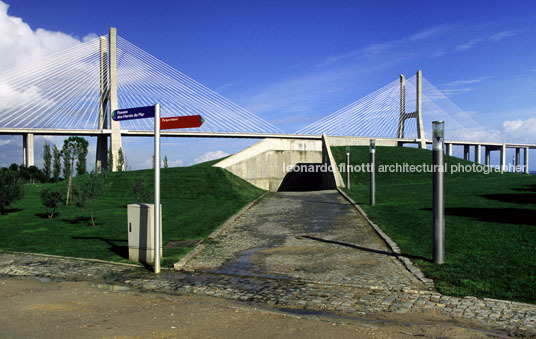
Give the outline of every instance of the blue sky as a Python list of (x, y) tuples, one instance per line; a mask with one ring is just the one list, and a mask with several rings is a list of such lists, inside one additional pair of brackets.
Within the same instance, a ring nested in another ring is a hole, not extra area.
[[(39, 28), (48, 32), (62, 32), (61, 39), (68, 37), (81, 40), (89, 35), (105, 35), (110, 26), (117, 27), (119, 35), (203, 84), (288, 132), (292, 132), (341, 108), (396, 79), (401, 72), (410, 78), (419, 68), (423, 70), (424, 76), (487, 129), (504, 131), (506, 125), (536, 143), (536, 27), (536, 4), (530, 1), (209, 1), (25, 1), (4, 1), (8, 5), (7, 18), (17, 17), (35, 32)], [(252, 142), (240, 140), (211, 140), (165, 139), (162, 151), (177, 165), (189, 165), (202, 158), (235, 152)], [(125, 139), (124, 146), (133, 168), (149, 167), (152, 144), (146, 140)], [(8, 146), (17, 146), (20, 142), (14, 139), (9, 145), (5, 136), (0, 141), (4, 150), (0, 166), (20, 161), (20, 150)], [(0, 23), (0, 51), (10, 44)], [(516, 124), (504, 125), (507, 120)]]

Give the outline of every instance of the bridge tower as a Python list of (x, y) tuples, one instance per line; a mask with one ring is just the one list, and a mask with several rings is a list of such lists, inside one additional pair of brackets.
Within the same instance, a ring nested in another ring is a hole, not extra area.
[(418, 70), (416, 74), (416, 112), (406, 113), (405, 108), (405, 76), (400, 74), (400, 112), (397, 138), (404, 138), (404, 132), (405, 122), (407, 119), (414, 118), (416, 119), (417, 133), (417, 139), (419, 142), (419, 148), (426, 149), (426, 143), (423, 125), (422, 112), (422, 70)]
[[(99, 136), (97, 141), (96, 162), (96, 171), (100, 172), (104, 169), (108, 168), (113, 171), (117, 171), (117, 165), (119, 149), (122, 148), (122, 144), (120, 126), (120, 122), (111, 119), (111, 113), (118, 108), (117, 89), (117, 29), (111, 26), (108, 37), (108, 42), (106, 37), (101, 37), (100, 44), (100, 92), (99, 115), (99, 123), (98, 128), (103, 134)], [(104, 133), (108, 128), (110, 125), (110, 150), (108, 150), (108, 136)], [(108, 164), (108, 151), (112, 153), (113, 163)]]

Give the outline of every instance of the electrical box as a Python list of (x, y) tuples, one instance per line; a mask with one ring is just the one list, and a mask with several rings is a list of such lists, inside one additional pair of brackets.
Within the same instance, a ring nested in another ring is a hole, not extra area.
[[(154, 204), (128, 204), (128, 236), (129, 260), (139, 262), (150, 263), (154, 263)], [(160, 246), (160, 258), (162, 258), (162, 207), (160, 204)]]

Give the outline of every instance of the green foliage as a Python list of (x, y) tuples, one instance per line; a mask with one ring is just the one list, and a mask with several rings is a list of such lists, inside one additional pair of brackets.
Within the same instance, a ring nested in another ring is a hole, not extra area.
[(75, 189), (73, 193), (74, 199), (76, 206), (86, 210), (90, 212), (90, 218), (92, 226), (95, 226), (95, 224), (93, 216), (93, 212), (95, 208), (95, 204), (97, 199), (106, 192), (108, 184), (107, 177), (106, 173), (98, 174), (92, 172), (87, 176), (86, 181), (82, 183), (80, 187)]
[(118, 158), (116, 170), (120, 172), (124, 170), (125, 160), (124, 155), (122, 149), (123, 148), (119, 148), (118, 153)]
[(83, 138), (78, 137), (77, 142), (79, 143), (77, 153), (77, 158), (76, 169), (77, 175), (82, 175), (87, 173), (87, 163), (88, 145), (88, 141)]
[(46, 209), (46, 211), (48, 218), (53, 218), (56, 210), (59, 204), (63, 202), (63, 193), (61, 190), (49, 188), (44, 188), (41, 193), (41, 200), (43, 205)]
[(113, 168), (114, 160), (113, 153), (111, 147), (110, 148), (108, 152), (107, 169), (109, 171), (111, 171)]
[(134, 195), (137, 203), (142, 203), (147, 202), (151, 198), (152, 192), (143, 177), (137, 176), (131, 183), (131, 188), (132, 192)]
[[(0, 216), (0, 225), (2, 232), (0, 239), (0, 246), (3, 250), (29, 252), (81, 257), (122, 262), (128, 262), (128, 254), (124, 250), (127, 244), (128, 234), (126, 227), (127, 213), (126, 205), (135, 203), (135, 196), (131, 190), (131, 183), (138, 177), (143, 179), (148, 186), (151, 194), (154, 171), (148, 170), (108, 173), (109, 186), (106, 193), (95, 200), (96, 227), (75, 227), (88, 224), (90, 219), (86, 210), (75, 208), (63, 208), (60, 214), (51, 219), (41, 217), (35, 213), (43, 208), (40, 196), (42, 188), (63, 189), (64, 183), (26, 186), (26, 193), (24, 198), (12, 206), (20, 211)], [(189, 167), (180, 167), (161, 170), (161, 195), (164, 245), (171, 241), (204, 238), (247, 204), (264, 192), (223, 169), (209, 166), (212, 162)], [(192, 248), (165, 248), (162, 267), (171, 267)], [(88, 175), (73, 178), (74, 186), (81, 187)], [(152, 197), (143, 203), (153, 203)]]
[[(379, 172), (380, 165), (407, 164), (411, 165), (432, 164), (432, 151), (404, 147), (376, 147), (377, 170), (376, 174), (377, 202), (375, 206), (369, 205), (369, 173), (351, 173), (351, 190), (345, 190), (366, 212), (375, 223), (394, 240), (405, 254), (423, 258), (413, 260), (429, 278), (434, 279), (436, 286), (442, 293), (459, 296), (469, 295), (536, 303), (536, 281), (536, 234), (534, 230), (536, 211), (536, 176), (510, 173), (493, 172), (488, 174), (471, 172), (451, 173), (454, 165), (472, 166), (473, 162), (445, 155), (445, 162), (450, 170), (445, 176), (445, 265), (431, 264), (432, 252), (432, 173), (409, 173)], [(366, 147), (351, 147), (351, 165), (357, 165), (369, 162), (369, 151)], [(345, 162), (345, 147), (332, 147), (333, 154), (338, 164)]]
[(6, 208), (12, 204), (16, 201), (22, 199), (24, 195), (24, 187), (20, 181), (16, 172), (8, 169), (2, 168), (0, 171), (0, 214), (5, 214)]
[(52, 148), (53, 163), (52, 168), (52, 178), (54, 182), (58, 182), (60, 177), (61, 169), (61, 153), (59, 149), (54, 145)]
[(75, 159), (77, 160), (76, 167), (78, 175), (86, 173), (86, 157), (87, 153), (88, 143), (85, 139), (80, 137), (72, 136), (65, 140), (62, 150), (62, 154), (64, 158), (64, 178), (67, 179), (68, 177), (68, 185), (66, 199), (66, 205), (70, 204), (72, 197), (72, 186), (73, 168), (75, 164)]
[(19, 179), (23, 180), (25, 182), (35, 183), (37, 182), (42, 183), (47, 182), (47, 180), (44, 174), (40, 169), (35, 166), (26, 167), (22, 166), (19, 167), (18, 175)]
[(52, 153), (51, 148), (49, 144), (45, 142), (43, 152), (43, 161), (44, 159), (43, 173), (47, 180), (47, 181), (50, 180), (52, 172)]

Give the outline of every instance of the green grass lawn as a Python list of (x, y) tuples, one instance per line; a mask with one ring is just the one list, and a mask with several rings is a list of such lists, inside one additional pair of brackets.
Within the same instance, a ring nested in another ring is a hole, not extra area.
[[(94, 213), (96, 227), (89, 226), (89, 212), (73, 207), (61, 207), (54, 219), (48, 219), (41, 203), (40, 192), (46, 187), (55, 187), (66, 189), (66, 183), (36, 185), (32, 184), (25, 185), (25, 197), (8, 208), (8, 214), (0, 215), (0, 249), (7, 251), (20, 251), (128, 262), (127, 205), (137, 202), (130, 184), (138, 177), (143, 178), (151, 192), (151, 198), (146, 203), (154, 203), (154, 170), (149, 170), (109, 173), (110, 186), (106, 194), (98, 199)], [(244, 206), (261, 195), (264, 191), (257, 188), (223, 169), (211, 166), (215, 161), (188, 167), (161, 169), (161, 193), (163, 242), (164, 246), (170, 241), (196, 239), (204, 238)], [(164, 248), (163, 267), (171, 267), (192, 247)], [(85, 177), (75, 177), (75, 185)]]
[[(351, 190), (345, 190), (397, 244), (405, 254), (422, 257), (428, 260), (413, 260), (429, 278), (433, 278), (439, 291), (448, 295), (486, 297), (536, 303), (536, 176), (510, 173), (499, 174), (463, 173), (445, 175), (445, 265), (432, 264), (432, 173), (384, 173), (376, 172), (377, 185), (376, 206), (369, 205), (369, 173), (351, 173)], [(409, 148), (377, 147), (376, 159), (378, 166), (399, 163), (419, 164), (432, 162), (432, 151)], [(368, 147), (351, 147), (351, 163), (355, 165), (368, 162), (369, 154)], [(345, 147), (333, 147), (332, 150), (337, 163), (345, 162)], [(473, 162), (445, 156), (446, 163), (450, 166), (458, 164), (469, 165)]]

